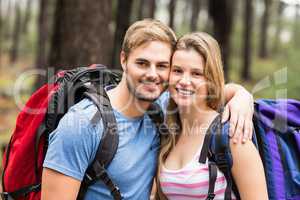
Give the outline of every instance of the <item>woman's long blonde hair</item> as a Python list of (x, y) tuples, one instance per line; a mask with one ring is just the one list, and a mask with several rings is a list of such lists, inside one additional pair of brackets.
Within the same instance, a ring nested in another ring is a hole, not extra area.
[[(178, 39), (175, 50), (194, 50), (200, 54), (203, 57), (205, 65), (204, 68), (204, 75), (207, 81), (207, 105), (211, 108), (217, 111), (222, 107), (224, 99), (224, 76), (220, 48), (217, 41), (213, 37), (206, 33), (202, 32), (197, 32), (193, 33), (187, 34)], [(165, 135), (161, 137), (161, 146), (158, 161), (159, 165), (158, 166), (156, 181), (157, 187), (157, 192), (156, 199), (167, 199), (163, 194), (161, 190), (159, 179), (161, 166), (165, 161), (170, 152), (175, 145), (179, 137), (181, 130), (181, 123), (180, 118), (176, 104), (172, 98), (170, 98), (167, 110), (166, 122), (169, 129), (169, 134)]]

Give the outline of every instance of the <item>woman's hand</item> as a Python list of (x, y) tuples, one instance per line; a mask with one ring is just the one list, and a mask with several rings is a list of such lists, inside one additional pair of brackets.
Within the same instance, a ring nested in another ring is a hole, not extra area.
[(244, 144), (247, 140), (251, 140), (253, 132), (253, 125), (252, 121), (254, 109), (254, 102), (253, 97), (246, 89), (239, 85), (233, 84), (226, 84), (225, 90), (225, 94), (227, 103), (224, 109), (223, 118), (223, 122), (229, 119), (230, 121), (230, 131), (229, 135), (232, 137), (232, 141), (235, 143), (242, 141)]

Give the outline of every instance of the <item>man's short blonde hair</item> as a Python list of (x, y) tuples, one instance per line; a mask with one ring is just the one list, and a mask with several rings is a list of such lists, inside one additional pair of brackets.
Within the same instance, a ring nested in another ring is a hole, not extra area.
[(170, 44), (170, 48), (172, 49), (172, 53), (176, 43), (176, 36), (173, 30), (169, 27), (158, 20), (152, 19), (145, 19), (136, 22), (131, 25), (128, 29), (125, 35), (122, 46), (122, 50), (125, 54), (126, 59), (127, 59), (131, 51), (144, 44), (151, 41), (159, 41), (164, 42), (168, 44)]

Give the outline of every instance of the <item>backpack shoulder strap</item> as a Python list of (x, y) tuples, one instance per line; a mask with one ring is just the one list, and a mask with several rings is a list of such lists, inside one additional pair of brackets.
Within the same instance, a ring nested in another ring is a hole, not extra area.
[(209, 147), (212, 149), (213, 155), (213, 159), (215, 162), (218, 168), (224, 175), (227, 182), (227, 186), (226, 186), (224, 199), (227, 200), (231, 200), (232, 192), (233, 190), (238, 200), (239, 198), (240, 200), (239, 194), (236, 188), (231, 172), (231, 170), (233, 163), (232, 157), (229, 144), (229, 123), (222, 124), (220, 120), (217, 130), (212, 138), (212, 145)]
[(88, 98), (97, 106), (98, 110), (92, 119), (92, 123), (97, 121), (98, 123), (102, 118), (103, 126), (103, 134), (99, 144), (95, 158), (91, 165), (87, 168), (80, 190), (79, 194), (77, 199), (83, 199), (88, 187), (93, 184), (98, 180), (102, 180), (106, 186), (107, 186), (115, 200), (123, 199), (122, 198), (119, 188), (113, 183), (106, 170), (108, 166), (112, 160), (116, 152), (118, 147), (119, 139), (117, 127), (117, 123), (113, 113), (113, 111), (108, 97), (104, 89), (99, 92), (86, 92), (85, 95)]
[(155, 125), (157, 129), (159, 134), (161, 135), (166, 134), (168, 133), (168, 129), (165, 123), (164, 122), (164, 114), (161, 107), (158, 103), (152, 103), (149, 108), (148, 107), (147, 113), (152, 121)]
[(200, 155), (199, 160), (200, 163), (205, 163), (207, 158), (209, 162), (209, 193), (207, 199), (213, 199), (214, 197), (213, 189), (215, 185), (216, 177), (217, 173), (215, 173), (215, 165), (223, 173), (226, 179), (227, 183), (224, 200), (231, 200), (231, 195), (232, 189), (239, 200), (239, 195), (236, 189), (235, 184), (231, 175), (232, 159), (230, 150), (228, 134), (229, 128), (229, 124), (221, 124), (221, 115), (219, 115), (213, 121), (210, 126), (206, 134), (203, 145)]

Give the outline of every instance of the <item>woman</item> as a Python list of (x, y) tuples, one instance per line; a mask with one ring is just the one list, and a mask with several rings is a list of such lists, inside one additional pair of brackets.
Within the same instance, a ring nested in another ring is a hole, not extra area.
[[(209, 176), (208, 163), (200, 164), (198, 160), (200, 154), (207, 129), (215, 118), (219, 115), (218, 111), (222, 107), (224, 96), (223, 92), (224, 80), (220, 50), (217, 42), (212, 37), (205, 33), (194, 33), (183, 36), (179, 39), (172, 59), (172, 64), (169, 82), (169, 90), (171, 97), (168, 107), (167, 124), (169, 126), (170, 134), (164, 137), (161, 144), (162, 145), (159, 158), (158, 183), (158, 193), (159, 199), (207, 199), (209, 183)], [(259, 154), (253, 143), (249, 141), (243, 144), (234, 144), (230, 139), (230, 145), (233, 161), (233, 166), (231, 170), (234, 181), (236, 183), (241, 199), (246, 200), (260, 199), (261, 200), (268, 199), (266, 184), (263, 167)], [(226, 186), (226, 181), (224, 175), (218, 170), (214, 193), (216, 194), (215, 199), (224, 199), (224, 195)], [(235, 195), (232, 192), (232, 198), (235, 199)]]

